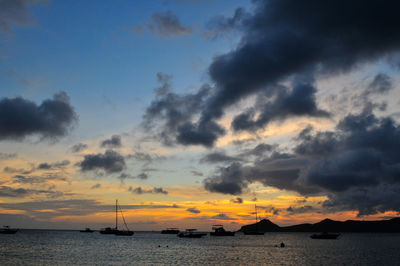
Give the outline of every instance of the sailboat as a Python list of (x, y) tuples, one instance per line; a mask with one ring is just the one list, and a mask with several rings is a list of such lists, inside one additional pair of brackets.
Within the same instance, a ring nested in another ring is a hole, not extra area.
[(258, 226), (258, 221), (257, 208), (255, 204), (255, 209), (256, 221), (255, 226), (256, 224), (256, 229), (252, 229), (246, 230), (243, 232), (245, 235), (264, 235), (265, 233), (266, 232), (259, 231)]
[[(118, 205), (118, 200), (116, 200), (115, 215), (116, 222), (115, 223), (115, 228), (108, 227), (104, 228), (102, 228), (99, 232), (102, 234), (112, 234), (120, 236), (131, 236), (135, 233), (132, 231), (130, 231), (126, 223), (123, 215), (122, 210)], [(118, 210), (120, 211), (124, 224), (125, 229), (123, 230), (119, 230), (118, 227)]]

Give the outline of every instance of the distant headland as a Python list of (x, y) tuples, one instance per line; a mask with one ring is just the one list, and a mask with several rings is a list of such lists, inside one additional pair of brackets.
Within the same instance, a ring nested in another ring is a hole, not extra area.
[(242, 232), (247, 231), (252, 231), (257, 230), (263, 232), (400, 232), (400, 217), (387, 220), (367, 221), (351, 220), (343, 221), (336, 221), (329, 219), (325, 219), (317, 223), (311, 224), (308, 223), (281, 227), (275, 224), (268, 219), (264, 219), (256, 223), (248, 225), (242, 226), (240, 230), (238, 230)]

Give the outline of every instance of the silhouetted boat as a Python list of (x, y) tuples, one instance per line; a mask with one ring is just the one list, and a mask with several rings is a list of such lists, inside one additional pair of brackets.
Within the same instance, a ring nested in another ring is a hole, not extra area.
[(201, 233), (197, 232), (196, 233), (197, 229), (186, 229), (186, 231), (184, 232), (179, 233), (178, 236), (178, 237), (183, 238), (201, 238), (203, 236), (207, 235), (207, 233)]
[(214, 232), (210, 232), (210, 235), (213, 236), (234, 236), (235, 234), (235, 232), (230, 231), (226, 231), (223, 227), (222, 225), (213, 225), (212, 230), (213, 228)]
[(265, 233), (266, 232), (259, 231), (258, 226), (258, 221), (257, 208), (255, 204), (255, 208), (256, 222), (256, 229), (249, 229), (242, 232), (246, 235), (264, 235)]
[(181, 231), (179, 229), (175, 228), (168, 228), (166, 229), (161, 231), (161, 234), (177, 234)]
[(100, 229), (100, 234), (116, 234), (116, 233), (118, 230), (119, 229), (108, 227)]
[(323, 233), (314, 234), (310, 236), (310, 238), (315, 239), (336, 239), (341, 235), (338, 233), (333, 233), (321, 232)]
[(14, 234), (19, 231), (19, 229), (15, 229), (11, 228), (8, 226), (4, 226), (4, 227), (0, 229), (0, 234)]
[[(116, 207), (115, 211), (116, 219), (116, 224), (115, 228), (108, 227), (104, 228), (102, 228), (99, 232), (102, 234), (112, 234), (120, 236), (131, 236), (135, 233), (132, 231), (130, 231), (126, 223), (121, 209), (118, 205), (118, 200), (116, 200)], [(119, 210), (123, 219), (125, 230), (119, 230), (118, 227), (118, 210)]]
[(91, 233), (95, 231), (90, 229), (91, 228), (87, 228), (84, 230), (80, 230), (80, 232), (87, 233)]

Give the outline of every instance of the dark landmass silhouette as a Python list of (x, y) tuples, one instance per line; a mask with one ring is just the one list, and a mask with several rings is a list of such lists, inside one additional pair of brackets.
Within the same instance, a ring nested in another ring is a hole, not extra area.
[(279, 226), (267, 219), (264, 219), (256, 223), (248, 225), (242, 226), (240, 230), (241, 232), (254, 230), (258, 230), (262, 232), (400, 232), (400, 217), (387, 220), (370, 221), (348, 220), (343, 222), (341, 221), (336, 221), (329, 219), (325, 219), (317, 223), (313, 224), (308, 223), (282, 227)]

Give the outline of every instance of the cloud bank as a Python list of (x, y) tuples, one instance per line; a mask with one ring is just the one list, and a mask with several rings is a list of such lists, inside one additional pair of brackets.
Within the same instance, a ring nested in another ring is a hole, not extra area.
[(330, 2), (321, 2), (314, 0), (298, 1), (282, 0), (256, 0), (253, 13), (247, 13), (239, 8), (231, 19), (219, 20), (219, 26), (235, 27), (241, 32), (242, 37), (237, 47), (229, 52), (215, 57), (208, 70), (212, 85), (205, 96), (197, 100), (197, 104), (190, 108), (179, 102), (187, 97), (192, 98), (200, 94), (194, 94), (183, 96), (171, 93), (154, 101), (146, 112), (145, 120), (150, 121), (162, 120), (161, 124), (163, 139), (168, 139), (168, 143), (178, 143), (182, 145), (201, 145), (211, 148), (219, 138), (227, 132), (218, 122), (224, 115), (227, 108), (252, 95), (256, 95), (262, 99), (253, 106), (235, 117), (231, 126), (235, 130), (255, 131), (263, 128), (275, 120), (281, 121), (288, 118), (302, 116), (328, 117), (329, 113), (319, 108), (316, 99), (315, 79), (321, 76), (334, 76), (353, 69), (362, 64), (386, 58), (390, 55), (399, 51), (400, 45), (400, 20), (395, 12), (400, 6), (396, 0), (378, 2), (373, 0), (363, 1), (359, 0), (350, 2), (342, 0)]

